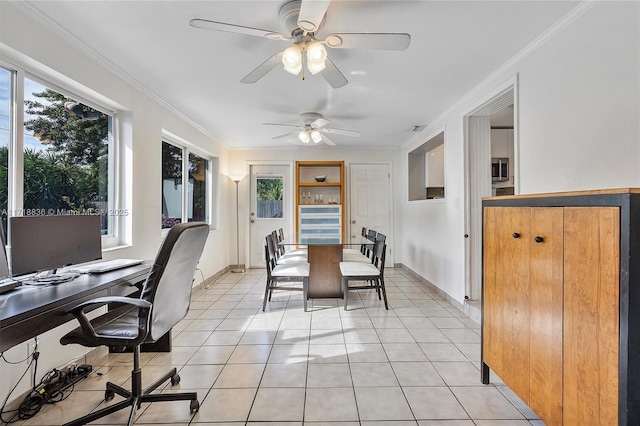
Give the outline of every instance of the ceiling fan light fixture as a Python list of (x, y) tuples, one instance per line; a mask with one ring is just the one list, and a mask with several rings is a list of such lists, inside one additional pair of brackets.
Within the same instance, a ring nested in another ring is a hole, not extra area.
[(302, 54), (300, 46), (298, 44), (294, 44), (288, 48), (284, 50), (282, 57), (282, 61), (285, 71), (295, 75), (299, 74), (302, 68)]
[(316, 143), (316, 144), (322, 141), (322, 137), (321, 132), (315, 129), (310, 132), (310, 136), (314, 143)]
[(311, 137), (308, 131), (306, 130), (302, 130), (298, 135), (299, 140), (303, 143), (306, 144), (310, 143)]
[(316, 41), (309, 44), (306, 49), (308, 61), (312, 63), (324, 63), (327, 57), (327, 53), (325, 47), (319, 42)]
[(327, 58), (327, 53), (325, 47), (319, 42), (313, 42), (308, 45), (306, 49), (307, 67), (311, 73), (315, 75), (326, 68), (325, 62)]

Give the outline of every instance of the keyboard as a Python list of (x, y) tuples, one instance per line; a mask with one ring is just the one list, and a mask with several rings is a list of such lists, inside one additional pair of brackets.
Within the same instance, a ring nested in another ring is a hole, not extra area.
[(140, 259), (116, 259), (107, 261), (100, 262), (84, 266), (76, 267), (72, 268), (71, 271), (76, 272), (83, 274), (99, 274), (141, 264), (144, 261)]
[(0, 282), (0, 294), (6, 293), (7, 292), (21, 285), (21, 283), (22, 282), (9, 279), (5, 280)]

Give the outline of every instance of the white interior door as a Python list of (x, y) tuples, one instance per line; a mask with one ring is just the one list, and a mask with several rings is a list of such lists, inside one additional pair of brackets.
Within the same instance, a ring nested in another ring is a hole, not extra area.
[(282, 227), (288, 237), (291, 230), (291, 206), (292, 201), (289, 182), (289, 165), (251, 165), (250, 210), (250, 266), (256, 268), (261, 268), (265, 267), (264, 247), (266, 235)]
[(389, 267), (394, 266), (393, 245), (392, 224), (391, 185), (389, 164), (350, 164), (350, 208), (349, 239), (351, 243), (361, 243), (360, 236), (362, 227), (375, 230), (386, 235), (387, 252), (385, 264)]

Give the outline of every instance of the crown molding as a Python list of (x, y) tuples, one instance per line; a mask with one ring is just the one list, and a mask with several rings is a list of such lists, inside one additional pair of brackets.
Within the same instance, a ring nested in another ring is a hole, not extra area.
[[(516, 54), (464, 95), (457, 101), (431, 121), (427, 127), (441, 122), (450, 114), (454, 112), (471, 108), (477, 106), (476, 102), (478, 98), (493, 87), (501, 83), (507, 78), (513, 78), (513, 76), (508, 76), (507, 71), (533, 54), (597, 5), (603, 0), (584, 0), (576, 6)], [(399, 147), (405, 149), (413, 143), (415, 143), (415, 138), (412, 139)]]
[(222, 146), (223, 148), (230, 149), (230, 147), (222, 142), (219, 137), (206, 129), (151, 90), (120, 67), (108, 59), (53, 20), (28, 1), (11, 1), (10, 4), (41, 23), (44, 27), (52, 30), (89, 58), (112, 73), (127, 84), (138, 90), (155, 102), (162, 106), (182, 119), (203, 134)]

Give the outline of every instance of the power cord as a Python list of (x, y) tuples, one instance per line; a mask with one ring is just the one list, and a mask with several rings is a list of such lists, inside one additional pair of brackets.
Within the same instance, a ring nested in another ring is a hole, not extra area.
[(205, 289), (209, 289), (209, 286), (207, 286), (205, 280), (204, 275), (202, 270), (198, 268), (196, 268), (196, 271), (199, 271), (201, 276), (202, 280), (201, 279), (202, 287)]
[[(44, 404), (51, 404), (59, 402), (67, 398), (74, 389), (76, 383), (88, 376), (93, 370), (90, 365), (82, 365), (78, 366), (74, 365), (64, 370), (60, 370), (55, 368), (46, 374), (36, 386), (35, 381), (37, 373), (37, 361), (39, 354), (36, 346), (32, 355), (31, 360), (25, 371), (12, 390), (7, 396), (0, 411), (0, 419), (5, 425), (19, 421), (29, 419), (36, 415), (40, 410)], [(5, 408), (10, 396), (27, 373), (35, 362), (32, 391), (26, 397), (17, 409), (5, 411)], [(8, 420), (3, 417), (4, 414), (12, 414)]]
[[(6, 425), (29, 418), (31, 417), (23, 417), (26, 413), (22, 413), (24, 401), (18, 409), (10, 410), (5, 410), (10, 397), (23, 379), (30, 370), (31, 366), (35, 364), (33, 379), (34, 389), (35, 387), (35, 380), (37, 369), (37, 360), (39, 357), (39, 353), (37, 349), (37, 339), (35, 339), (34, 350), (26, 359), (19, 362), (8, 361), (4, 356), (4, 352), (0, 354), (0, 358), (9, 364), (15, 365), (26, 361), (30, 359), (30, 361), (25, 370), (12, 389), (7, 395), (0, 410), (0, 421)], [(4, 414), (11, 415), (8, 420), (4, 418)], [(33, 400), (31, 404), (36, 403)], [(36, 412), (40, 409), (38, 408), (35, 412)]]

